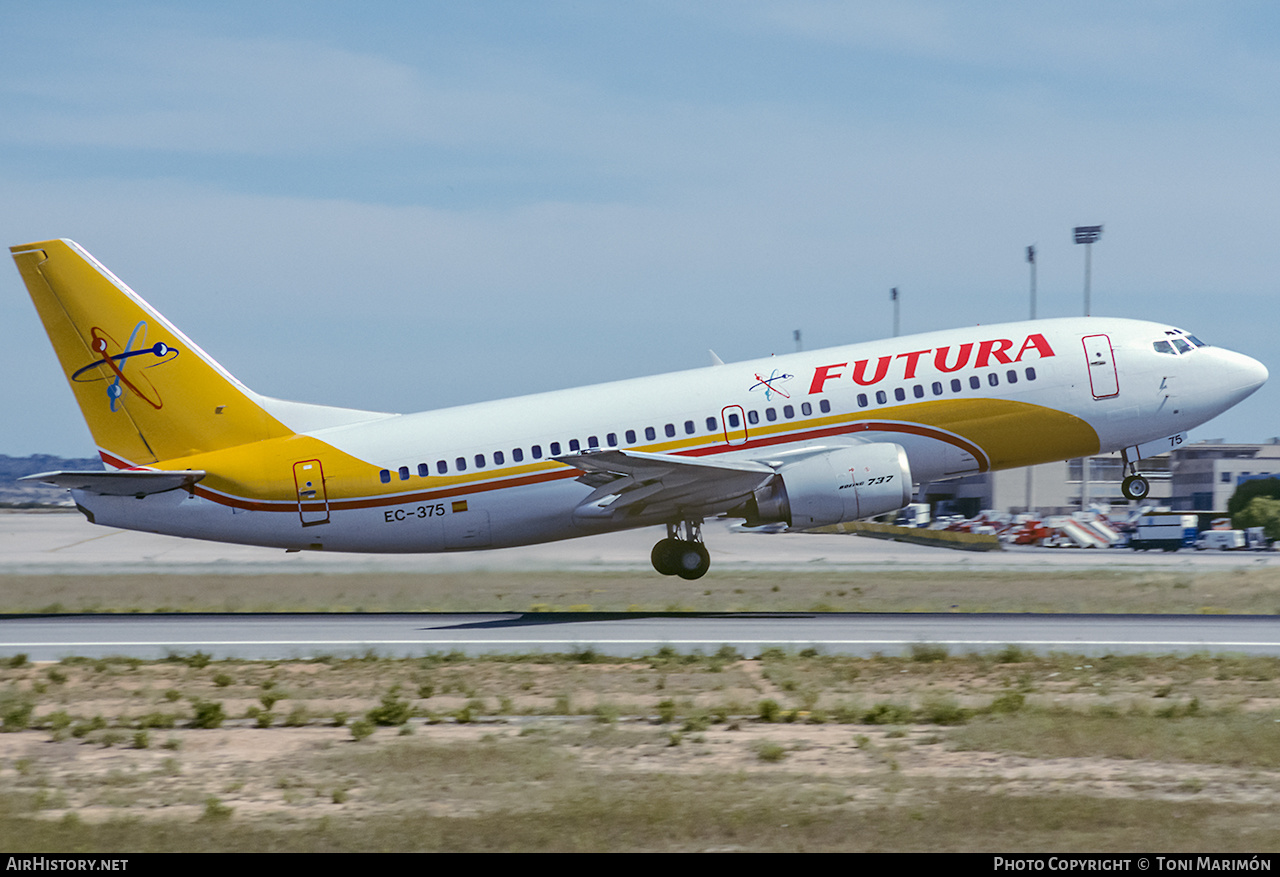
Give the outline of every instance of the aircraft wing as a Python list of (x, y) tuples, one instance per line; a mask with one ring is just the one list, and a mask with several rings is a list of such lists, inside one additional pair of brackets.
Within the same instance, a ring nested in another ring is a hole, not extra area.
[(657, 518), (676, 515), (716, 514), (741, 501), (776, 474), (771, 466), (752, 461), (711, 461), (673, 455), (609, 449), (559, 456), (554, 459), (583, 471), (579, 481), (597, 488), (574, 509), (576, 516), (594, 518)]
[(87, 471), (54, 471), (21, 477), (19, 481), (38, 481), (56, 486), (108, 496), (144, 496), (176, 489), (189, 489), (207, 475), (207, 471), (197, 470), (91, 470)]

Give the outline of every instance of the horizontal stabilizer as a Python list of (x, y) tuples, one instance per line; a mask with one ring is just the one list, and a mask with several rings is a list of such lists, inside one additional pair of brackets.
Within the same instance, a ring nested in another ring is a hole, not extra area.
[(18, 480), (25, 481), (37, 481), (55, 486), (107, 496), (134, 496), (139, 497), (177, 489), (189, 489), (208, 474), (204, 471), (198, 470), (166, 471), (162, 470), (118, 470), (114, 471), (57, 471), (29, 475)]

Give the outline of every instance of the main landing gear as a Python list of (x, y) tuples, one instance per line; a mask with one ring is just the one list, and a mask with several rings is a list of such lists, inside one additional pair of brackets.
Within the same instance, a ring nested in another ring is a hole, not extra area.
[(655, 570), (664, 575), (676, 575), (688, 580), (698, 579), (706, 573), (710, 565), (709, 553), (702, 541), (700, 519), (667, 524), (668, 537), (657, 542), (651, 551), (651, 560)]

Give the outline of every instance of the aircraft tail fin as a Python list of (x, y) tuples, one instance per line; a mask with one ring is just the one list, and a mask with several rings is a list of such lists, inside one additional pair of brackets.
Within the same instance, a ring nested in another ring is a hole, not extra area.
[(174, 326), (82, 248), (70, 240), (53, 240), (10, 247), (11, 251), (104, 461), (117, 466), (141, 466), (293, 433), (254, 400), (254, 395)]

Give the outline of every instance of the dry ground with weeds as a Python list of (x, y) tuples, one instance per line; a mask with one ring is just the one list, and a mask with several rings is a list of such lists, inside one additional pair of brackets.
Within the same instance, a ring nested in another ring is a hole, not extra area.
[(0, 575), (0, 612), (245, 612), (306, 611), (327, 612), (649, 611), (1046, 612), (1279, 614), (1280, 610), (1280, 569), (1243, 560), (1234, 568), (1117, 567), (1105, 570), (1049, 566), (1038, 570), (919, 569), (747, 571), (714, 569), (695, 583), (649, 571), (534, 572), (470, 571), (463, 573), (259, 574)]
[[(1280, 799), (1280, 659), (1215, 657), (1175, 658), (1036, 656), (1013, 649), (988, 657), (949, 656), (923, 646), (910, 657), (862, 659), (770, 651), (757, 660), (662, 651), (641, 660), (619, 661), (590, 654), (476, 659), (459, 655), (308, 662), (211, 662), (199, 655), (152, 663), (111, 659), (0, 667), (0, 806), (0, 847), (7, 850), (294, 849), (585, 850), (1100, 849), (1276, 851), (1280, 843), (1274, 816)], [(201, 705), (217, 703), (225, 717), (216, 728), (195, 728)]]

